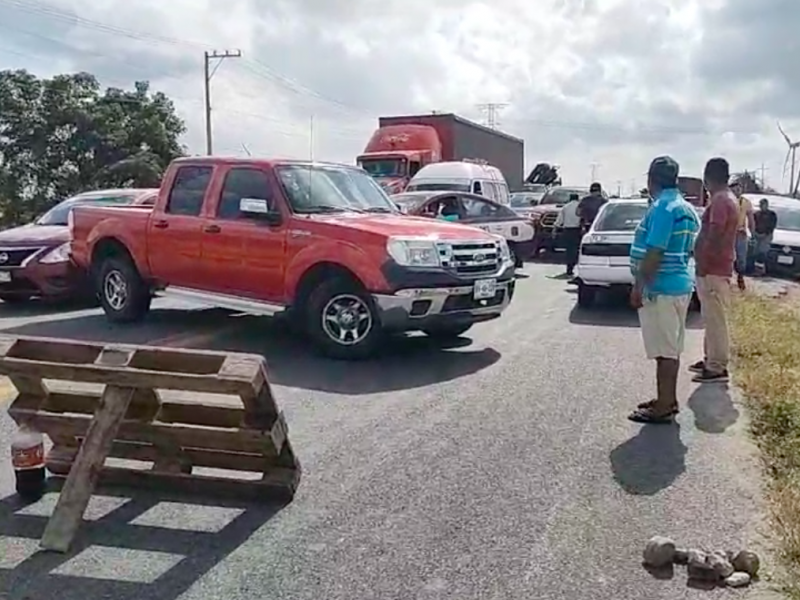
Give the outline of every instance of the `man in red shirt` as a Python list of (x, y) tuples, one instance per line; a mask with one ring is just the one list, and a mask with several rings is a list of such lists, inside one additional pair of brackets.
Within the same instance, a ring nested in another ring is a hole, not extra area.
[(739, 218), (738, 202), (728, 186), (730, 171), (728, 162), (723, 158), (712, 158), (706, 165), (704, 173), (705, 185), (710, 195), (709, 203), (703, 214), (701, 227), (695, 246), (696, 276), (696, 286), (705, 327), (704, 346), (705, 358), (689, 367), (697, 374), (692, 380), (699, 382), (725, 382), (729, 380), (728, 367), (730, 351), (727, 311), (730, 295), (731, 278), (734, 272), (735, 250)]

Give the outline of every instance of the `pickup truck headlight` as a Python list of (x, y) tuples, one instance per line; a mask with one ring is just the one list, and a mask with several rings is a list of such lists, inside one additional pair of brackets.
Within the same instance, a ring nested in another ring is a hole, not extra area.
[(500, 236), (497, 241), (498, 248), (501, 260), (506, 261), (511, 260), (511, 255), (509, 247), (506, 239)]
[(434, 241), (423, 239), (401, 238), (390, 238), (387, 244), (387, 252), (391, 258), (395, 260), (399, 265), (413, 267), (440, 267), (441, 265), (439, 250)]
[(45, 264), (50, 264), (66, 262), (70, 260), (70, 243), (67, 242), (47, 252), (38, 262)]

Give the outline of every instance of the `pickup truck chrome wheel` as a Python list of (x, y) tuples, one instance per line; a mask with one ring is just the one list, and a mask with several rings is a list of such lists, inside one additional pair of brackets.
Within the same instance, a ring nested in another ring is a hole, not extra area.
[(322, 329), (329, 338), (336, 343), (345, 346), (351, 346), (363, 342), (371, 332), (373, 325), (373, 319), (371, 311), (363, 299), (355, 295), (347, 294), (341, 294), (330, 299), (324, 307), (322, 314)]
[(123, 309), (128, 299), (128, 288), (127, 283), (122, 273), (117, 270), (112, 270), (107, 272), (103, 282), (103, 292), (107, 303), (112, 309), (118, 311)]

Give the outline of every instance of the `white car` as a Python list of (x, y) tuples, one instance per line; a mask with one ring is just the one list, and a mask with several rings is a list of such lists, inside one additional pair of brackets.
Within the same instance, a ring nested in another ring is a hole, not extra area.
[[(635, 231), (648, 209), (648, 201), (644, 199), (614, 199), (603, 205), (589, 231), (583, 238), (576, 270), (576, 279), (578, 283), (578, 306), (587, 308), (593, 305), (598, 293), (619, 288), (629, 289), (635, 283), (630, 268), (630, 248), (633, 242)], [(693, 308), (697, 307), (697, 300), (694, 296)]]

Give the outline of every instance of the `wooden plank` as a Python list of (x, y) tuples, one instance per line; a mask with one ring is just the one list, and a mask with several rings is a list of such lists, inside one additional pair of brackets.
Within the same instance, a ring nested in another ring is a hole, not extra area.
[(122, 421), (134, 394), (134, 389), (114, 386), (107, 386), (95, 417), (88, 429), (86, 437), (59, 497), (56, 507), (45, 529), (41, 542), (41, 547), (46, 550), (64, 553), (68, 551), (76, 533), (95, 487), (102, 467), (113, 442), (117, 429)]
[[(277, 456), (279, 452), (275, 447), (271, 430), (263, 431), (250, 429), (199, 427), (154, 422), (150, 423), (122, 420), (115, 437), (120, 440), (150, 442), (155, 436), (170, 435), (183, 449), (188, 447), (214, 449), (223, 451), (262, 454), (266, 456)], [(41, 413), (34, 410), (21, 409), (14, 412), (13, 417), (18, 422), (23, 420), (28, 422), (39, 431), (48, 435), (69, 435), (77, 437), (85, 437), (93, 417), (86, 415)]]
[(12, 377), (20, 375), (48, 379), (123, 386), (124, 387), (167, 389), (224, 394), (244, 395), (252, 388), (252, 383), (237, 379), (226, 379), (216, 375), (202, 375), (182, 373), (174, 373), (90, 364), (69, 364), (14, 358), (0, 358), (0, 374)]
[(273, 396), (267, 373), (266, 360), (259, 363), (257, 372), (253, 380), (253, 388), (246, 390), (240, 394), (241, 400), (245, 408), (245, 418), (243, 426), (258, 429), (264, 429), (274, 421), (278, 412), (277, 404)]

